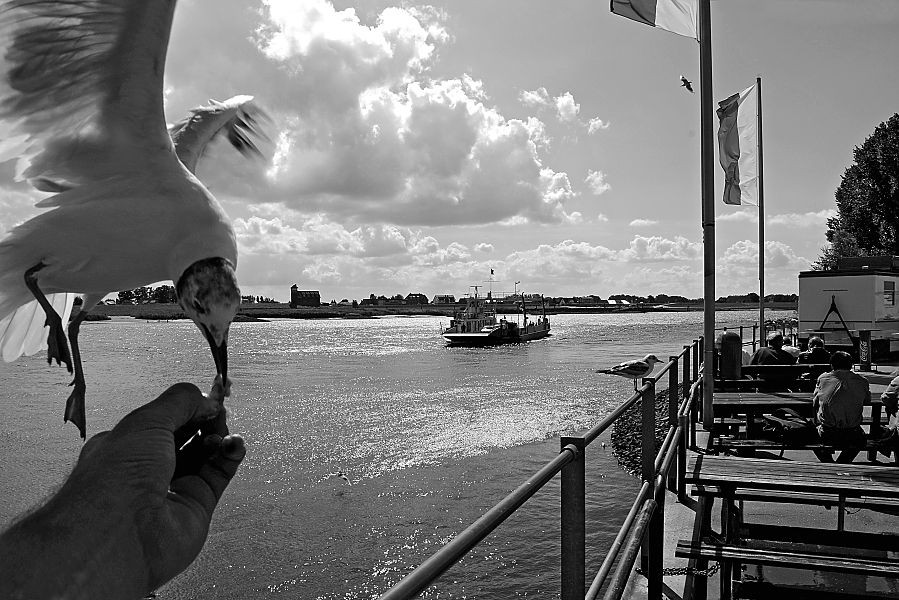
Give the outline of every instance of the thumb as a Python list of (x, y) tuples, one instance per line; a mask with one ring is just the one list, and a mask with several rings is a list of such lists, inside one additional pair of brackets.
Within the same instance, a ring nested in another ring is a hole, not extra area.
[(194, 384), (183, 382), (172, 385), (152, 401), (136, 409), (124, 417), (113, 430), (114, 432), (125, 433), (153, 428), (162, 428), (172, 433), (190, 423), (205, 421), (215, 417), (224, 409), (217, 399), (206, 396)]

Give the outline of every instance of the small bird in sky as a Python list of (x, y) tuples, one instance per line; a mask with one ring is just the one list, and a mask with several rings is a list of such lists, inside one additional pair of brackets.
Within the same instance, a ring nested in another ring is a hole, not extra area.
[(686, 88), (690, 93), (694, 93), (693, 87), (692, 86), (692, 82), (690, 82), (684, 75), (680, 75), (681, 86)]
[(655, 364), (661, 362), (654, 354), (648, 354), (642, 359), (627, 361), (607, 369), (600, 369), (595, 372), (606, 374), (615, 375), (634, 380), (634, 389), (637, 390), (637, 381), (649, 375), (653, 370)]
[[(17, 158), (16, 176), (51, 194), (36, 205), (48, 209), (12, 230), (0, 243), (0, 353), (6, 362), (48, 346), (48, 362), (64, 363), (75, 374), (64, 420), (74, 422), (85, 439), (85, 384), (78, 342), (79, 326), (89, 312), (107, 294), (165, 280), (173, 280), (180, 305), (204, 335), (212, 351), (222, 396), (228, 396), (227, 337), (241, 297), (236, 277), (237, 251), (234, 231), (221, 205), (192, 173), (208, 142), (221, 132), (242, 154), (258, 154), (253, 138), (258, 132), (255, 110), (247, 95), (200, 108), (168, 132), (163, 111), (163, 68), (176, 1), (96, 0), (89, 2), (58, 2), (50, 0), (1, 0), (0, 15), (0, 162)], [(83, 294), (81, 310), (64, 331), (74, 292)]]

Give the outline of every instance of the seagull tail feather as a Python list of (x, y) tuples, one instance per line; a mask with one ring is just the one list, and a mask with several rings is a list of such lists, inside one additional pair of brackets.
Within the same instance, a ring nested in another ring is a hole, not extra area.
[[(0, 320), (0, 354), (5, 362), (11, 362), (23, 355), (32, 355), (45, 348), (49, 329), (46, 325), (46, 314), (35, 299), (20, 306)], [(75, 294), (71, 293), (56, 293), (47, 295), (47, 299), (56, 312), (61, 316), (63, 323), (67, 323), (72, 310)]]

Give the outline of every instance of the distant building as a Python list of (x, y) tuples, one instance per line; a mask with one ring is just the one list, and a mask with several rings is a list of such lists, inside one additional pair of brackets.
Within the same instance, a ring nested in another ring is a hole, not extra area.
[(321, 305), (321, 300), (319, 291), (303, 290), (299, 290), (297, 285), (295, 284), (291, 286), (291, 298), (289, 304), (291, 308), (296, 308), (299, 306), (312, 306), (317, 307)]
[(429, 304), (428, 298), (424, 294), (416, 293), (409, 293), (405, 299), (406, 304)]
[(242, 296), (241, 297), (241, 304), (252, 304), (256, 303), (256, 297), (252, 295), (244, 295)]
[(434, 304), (455, 304), (456, 300), (454, 295), (436, 294), (430, 303)]

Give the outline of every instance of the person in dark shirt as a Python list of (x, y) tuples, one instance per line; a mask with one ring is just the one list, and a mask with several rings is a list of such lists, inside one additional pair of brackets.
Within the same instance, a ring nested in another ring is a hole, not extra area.
[(826, 364), (830, 362), (831, 356), (830, 352), (825, 349), (824, 341), (820, 337), (814, 336), (809, 339), (808, 344), (808, 350), (800, 354), (797, 361), (800, 364)]
[(782, 349), (784, 344), (784, 339), (782, 334), (778, 332), (773, 332), (767, 336), (767, 347), (761, 347), (751, 356), (750, 365), (791, 365), (796, 363), (796, 358)]

